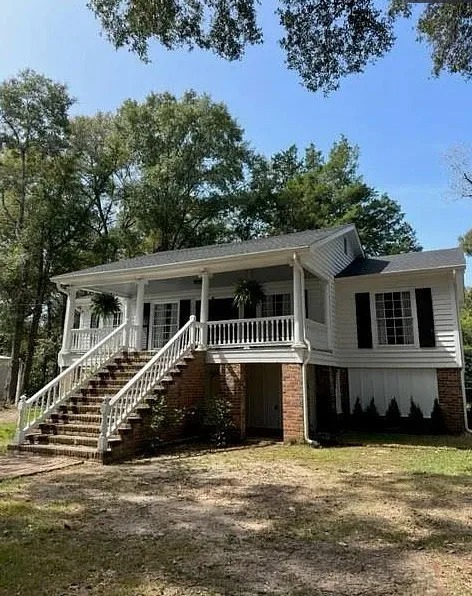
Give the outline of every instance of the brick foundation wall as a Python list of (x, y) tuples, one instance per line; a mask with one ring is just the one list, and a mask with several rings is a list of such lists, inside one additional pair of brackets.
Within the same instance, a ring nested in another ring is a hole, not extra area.
[(235, 424), (239, 438), (244, 438), (246, 431), (246, 397), (247, 381), (246, 368), (244, 364), (236, 363), (234, 364), (221, 364), (219, 367), (219, 376), (220, 394), (231, 403), (231, 415)]
[[(206, 371), (205, 364), (205, 353), (196, 351), (193, 359), (187, 361), (187, 366), (182, 369), (181, 373), (175, 376), (173, 383), (168, 386), (164, 393), (165, 404), (172, 409), (197, 408), (205, 396)], [(130, 418), (129, 423), (130, 428), (120, 432), (123, 441), (109, 453), (105, 454), (104, 463), (110, 463), (133, 457), (146, 451), (149, 447), (155, 432), (151, 425), (152, 421), (150, 409), (142, 409), (137, 412), (138, 416)], [(164, 441), (172, 441), (183, 439), (187, 436), (192, 434), (188, 427), (188, 419), (176, 424), (172, 425), (167, 428), (163, 428), (158, 432), (159, 438)]]
[(438, 395), (439, 403), (442, 409), (447, 429), (451, 433), (459, 433), (465, 430), (462, 381), (461, 369), (455, 368), (448, 368), (444, 369), (437, 369)]
[(302, 364), (282, 364), (282, 404), (283, 426), (283, 438), (285, 442), (300, 442), (304, 440), (303, 401)]

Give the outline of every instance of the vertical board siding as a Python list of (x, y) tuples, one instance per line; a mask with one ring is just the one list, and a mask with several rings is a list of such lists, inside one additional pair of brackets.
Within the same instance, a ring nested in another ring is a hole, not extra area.
[[(337, 302), (336, 315), (337, 341), (337, 356), (344, 366), (402, 368), (421, 367), (428, 368), (455, 367), (460, 366), (460, 346), (457, 341), (458, 322), (453, 300), (452, 273), (430, 273), (410, 275), (401, 274), (380, 278), (370, 277), (336, 281)], [(375, 341), (375, 316), (372, 322), (374, 333), (374, 348), (368, 352), (357, 348), (355, 296), (356, 292), (369, 291), (373, 293), (404, 289), (413, 290), (413, 299), (415, 288), (431, 288), (435, 333), (435, 347), (421, 348), (418, 343), (418, 328), (415, 329), (416, 346), (376, 346)]]
[(435, 399), (438, 398), (438, 389), (436, 369), (359, 369), (349, 369), (349, 385), (351, 413), (358, 396), (364, 409), (365, 409), (373, 397), (379, 413), (382, 417), (386, 412), (391, 399), (396, 399), (402, 415), (407, 416), (410, 409), (410, 400), (413, 399), (420, 407), (426, 417), (430, 416)]

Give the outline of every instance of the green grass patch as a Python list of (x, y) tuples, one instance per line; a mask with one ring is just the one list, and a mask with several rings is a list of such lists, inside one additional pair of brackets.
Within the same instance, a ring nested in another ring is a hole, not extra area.
[(0, 423), (0, 453), (5, 452), (7, 444), (10, 443), (14, 436), (16, 425), (15, 423)]

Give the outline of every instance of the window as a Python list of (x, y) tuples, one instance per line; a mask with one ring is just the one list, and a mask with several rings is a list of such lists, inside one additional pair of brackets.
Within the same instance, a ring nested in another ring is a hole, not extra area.
[(100, 321), (100, 317), (94, 313), (91, 313), (90, 324), (90, 328), (94, 329), (95, 328), (99, 328)]
[(120, 326), (122, 322), (122, 313), (121, 311), (113, 314), (112, 325), (113, 328), (116, 328)]
[(74, 312), (74, 318), (73, 325), (73, 329), (79, 329), (81, 325), (81, 313), (80, 311), (76, 309)]
[(402, 291), (400, 292), (391, 292), (375, 294), (375, 307), (379, 345), (409, 345), (414, 344), (413, 319), (412, 311), (411, 296), (409, 291)]
[(262, 303), (262, 317), (286, 316), (291, 314), (291, 297), (289, 293), (284, 294), (274, 294), (265, 296), (265, 297)]
[(178, 303), (160, 303), (154, 305), (154, 309), (153, 313), (152, 322), (151, 349), (157, 349), (165, 345), (173, 336), (178, 330)]

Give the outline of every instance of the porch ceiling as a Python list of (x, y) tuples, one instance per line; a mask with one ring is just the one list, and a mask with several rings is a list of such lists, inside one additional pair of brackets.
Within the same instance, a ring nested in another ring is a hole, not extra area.
[[(278, 265), (270, 267), (263, 267), (222, 272), (214, 274), (210, 281), (210, 290), (216, 290), (227, 287), (233, 287), (239, 279), (251, 278), (263, 283), (288, 281), (292, 280), (292, 268), (288, 265)], [(167, 279), (150, 279), (145, 286), (145, 297), (171, 294), (184, 296), (194, 294), (200, 294), (201, 283), (198, 274)], [(108, 282), (102, 284), (96, 283), (92, 285), (80, 285), (82, 289), (94, 292), (105, 292), (124, 297), (133, 297), (136, 293), (136, 281), (124, 281), (116, 284)], [(305, 271), (306, 278), (314, 277), (309, 271)]]

